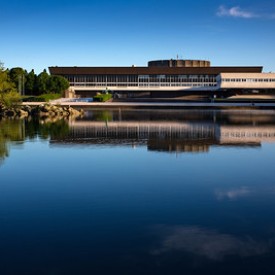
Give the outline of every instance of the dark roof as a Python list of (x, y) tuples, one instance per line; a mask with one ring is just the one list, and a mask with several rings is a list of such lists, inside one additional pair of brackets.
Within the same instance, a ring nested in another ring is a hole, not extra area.
[(216, 75), (223, 72), (229, 72), (236, 73), (240, 72), (251, 73), (258, 73), (262, 72), (263, 66), (256, 66), (254, 67), (167, 67), (106, 67), (49, 67), (49, 70), (52, 75), (110, 75), (114, 74), (119, 75), (150, 75), (152, 74), (163, 75), (192, 74), (210, 74)]

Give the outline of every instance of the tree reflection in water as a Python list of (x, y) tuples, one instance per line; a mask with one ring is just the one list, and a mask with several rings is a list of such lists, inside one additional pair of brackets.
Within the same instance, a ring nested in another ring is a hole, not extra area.
[(11, 142), (20, 143), (24, 142), (25, 139), (24, 134), (25, 136), (24, 125), (24, 121), (22, 120), (16, 120), (2, 119), (4, 120), (0, 120), (0, 163), (2, 163), (5, 158), (9, 156), (9, 143)]
[(33, 118), (31, 119), (4, 119), (0, 120), (0, 165), (9, 155), (9, 150), (10, 144), (23, 144), (25, 140), (30, 139), (28, 140), (34, 139), (38, 137), (41, 139), (48, 139), (52, 138), (57, 139), (63, 138), (69, 133), (69, 128), (68, 121), (64, 119), (55, 120), (46, 119), (48, 120), (41, 120), (37, 118)]

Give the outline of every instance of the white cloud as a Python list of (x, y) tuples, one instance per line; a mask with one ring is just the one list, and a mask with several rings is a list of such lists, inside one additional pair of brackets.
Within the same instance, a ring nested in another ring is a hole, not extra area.
[(237, 189), (223, 190), (217, 190), (216, 189), (215, 194), (218, 200), (229, 199), (229, 200), (233, 200), (237, 199), (241, 197), (245, 197), (250, 195), (252, 194), (252, 190), (246, 187), (241, 187)]
[(238, 6), (233, 7), (229, 8), (228, 8), (224, 6), (220, 6), (218, 9), (217, 14), (218, 16), (223, 17), (230, 17), (243, 18), (247, 19), (259, 17), (258, 15), (252, 12), (246, 11), (242, 9)]
[(160, 246), (152, 251), (152, 254), (159, 255), (171, 251), (182, 251), (205, 257), (211, 260), (220, 261), (225, 257), (231, 255), (242, 257), (247, 257), (265, 254), (269, 251), (270, 247), (269, 242), (261, 242), (250, 237), (240, 238), (227, 234), (219, 233), (213, 230), (210, 230), (197, 227), (171, 226), (165, 226), (162, 228), (166, 233), (164, 238), (161, 242)]
[(262, 196), (273, 195), (274, 197), (275, 191), (275, 187), (272, 185), (267, 185), (265, 186), (260, 186), (252, 188), (250, 187), (242, 186), (238, 188), (222, 189), (216, 189), (214, 192), (216, 197), (218, 201), (227, 200), (235, 200), (247, 197), (254, 196)]

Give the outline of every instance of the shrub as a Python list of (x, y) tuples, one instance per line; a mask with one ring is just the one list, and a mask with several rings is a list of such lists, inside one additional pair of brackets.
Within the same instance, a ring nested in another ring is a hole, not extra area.
[(9, 92), (8, 92), (1, 94), (1, 101), (4, 105), (5, 106), (9, 108), (19, 103), (21, 99), (20, 94), (15, 91), (11, 91)]
[(94, 96), (93, 99), (95, 102), (105, 102), (111, 99), (112, 98), (112, 94), (101, 94)]
[(22, 97), (22, 101), (27, 102), (48, 102), (48, 101), (57, 99), (61, 98), (61, 94), (51, 93), (49, 94), (44, 94), (37, 96), (26, 96)]

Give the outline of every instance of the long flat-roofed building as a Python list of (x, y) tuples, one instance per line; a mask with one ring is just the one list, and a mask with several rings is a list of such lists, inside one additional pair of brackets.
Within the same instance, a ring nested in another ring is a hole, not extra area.
[[(138, 67), (134, 66), (128, 67), (49, 67), (51, 75), (60, 75), (66, 78), (70, 83), (70, 89), (66, 96), (71, 97), (77, 96), (88, 97), (92, 96), (98, 92), (111, 91), (115, 96), (132, 97), (174, 97), (197, 93), (209, 95), (210, 94), (222, 95), (254, 91), (275, 92), (274, 74), (266, 74), (262, 73), (263, 66), (212, 67), (210, 61), (204, 60), (172, 60), (163, 60), (149, 61), (147, 67)], [(257, 79), (257, 81), (251, 81), (248, 79)], [(246, 80), (239, 83), (239, 79)], [(267, 84), (265, 79), (269, 79)]]
[(222, 73), (217, 77), (218, 87), (221, 89), (274, 89), (275, 85), (275, 73)]

